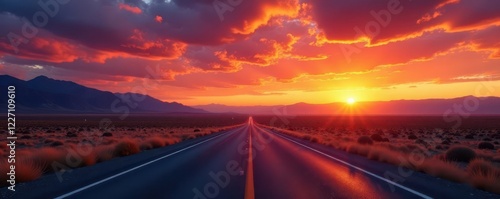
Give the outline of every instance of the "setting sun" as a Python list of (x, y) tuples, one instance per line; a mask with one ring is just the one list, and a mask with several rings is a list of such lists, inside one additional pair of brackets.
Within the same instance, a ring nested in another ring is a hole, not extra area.
[(356, 102), (354, 98), (350, 97), (352, 98), (348, 98), (347, 101), (347, 103), (350, 105), (354, 104)]

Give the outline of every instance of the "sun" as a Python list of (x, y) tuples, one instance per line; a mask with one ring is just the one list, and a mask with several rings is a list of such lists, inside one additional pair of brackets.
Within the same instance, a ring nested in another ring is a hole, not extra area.
[(348, 98), (346, 102), (348, 103), (346, 104), (352, 105), (357, 101), (353, 98), (351, 97), (349, 98)]

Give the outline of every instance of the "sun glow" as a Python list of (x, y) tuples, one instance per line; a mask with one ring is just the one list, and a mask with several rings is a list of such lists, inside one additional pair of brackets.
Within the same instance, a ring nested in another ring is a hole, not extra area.
[(351, 97), (352, 98), (348, 98), (346, 102), (348, 103), (346, 104), (352, 105), (357, 101), (355, 99)]

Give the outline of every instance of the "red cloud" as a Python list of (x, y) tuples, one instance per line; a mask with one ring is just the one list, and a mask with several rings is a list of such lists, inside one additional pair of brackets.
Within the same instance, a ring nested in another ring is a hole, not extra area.
[[(77, 47), (69, 42), (65, 41), (61, 41), (50, 38), (43, 38), (40, 37), (31, 39), (28, 45), (23, 46), (15, 55), (24, 59), (39, 60), (58, 63), (65, 62), (70, 62), (74, 61), (79, 58), (80, 53)], [(14, 52), (13, 46), (9, 43), (0, 42), (0, 50), (9, 53)]]
[(159, 23), (162, 23), (163, 21), (163, 17), (162, 17), (158, 15), (155, 16), (155, 21)]
[(120, 3), (119, 6), (119, 8), (135, 14), (141, 14), (142, 12), (142, 10), (140, 8), (126, 4), (122, 3)]

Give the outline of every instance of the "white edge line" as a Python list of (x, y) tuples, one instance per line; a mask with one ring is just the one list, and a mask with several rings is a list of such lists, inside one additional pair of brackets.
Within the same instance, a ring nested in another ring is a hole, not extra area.
[(311, 150), (322, 155), (346, 165), (363, 172), (369, 175), (386, 182), (398, 187), (407, 191), (423, 198), (429, 199), (433, 198), (417, 191), (399, 184), (389, 180), (371, 172), (365, 170), (361, 168), (344, 161), (331, 156), (315, 149), (302, 144), (277, 133), (273, 133), (279, 136), (301, 146)]
[(57, 197), (54, 198), (56, 199), (61, 199), (72, 195), (92, 187), (120, 176), (145, 166), (176, 154), (204, 143), (219, 137), (228, 133), (226, 132), (198, 143), (176, 151), (156, 159), (137, 166), (125, 171), (119, 173), (101, 180), (85, 186), (65, 194)]

